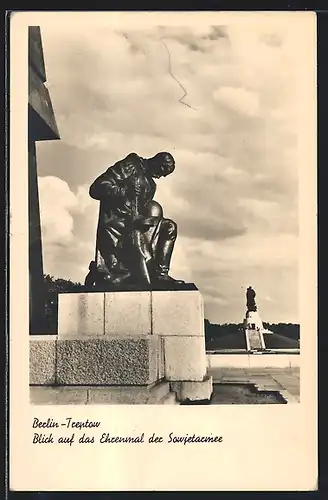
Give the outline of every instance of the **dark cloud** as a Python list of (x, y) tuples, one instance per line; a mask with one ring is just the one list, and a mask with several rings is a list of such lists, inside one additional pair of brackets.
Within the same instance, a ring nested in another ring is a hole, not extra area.
[(191, 43), (186, 43), (187, 47), (192, 51), (196, 51), (196, 52), (198, 51), (203, 52), (204, 50), (201, 46), (194, 42), (189, 42)]
[(227, 27), (225, 26), (212, 26), (209, 34), (203, 36), (202, 38), (206, 40), (211, 40), (211, 41), (215, 40), (219, 40), (221, 38), (229, 39), (229, 36), (227, 32)]
[(118, 30), (117, 33), (123, 36), (129, 45), (129, 49), (132, 54), (137, 54), (135, 55), (142, 54), (146, 56), (146, 55), (145, 51), (137, 44), (131, 39), (129, 33), (125, 32), (122, 32)]
[(190, 238), (201, 239), (208, 241), (218, 241), (232, 238), (240, 236), (247, 232), (247, 228), (240, 224), (239, 220), (228, 220), (223, 223), (220, 219), (216, 219), (213, 213), (208, 221), (205, 217), (197, 217), (197, 214), (194, 214), (190, 213), (187, 218), (184, 214), (179, 216), (180, 235)]
[(203, 52), (207, 49), (206, 48), (202, 46), (202, 41), (200, 37), (196, 37), (195, 35), (185, 34), (181, 33), (183, 34), (176, 35), (178, 34), (172, 35), (166, 35), (163, 39), (173, 40), (178, 42), (183, 46), (184, 46), (193, 52)]
[(199, 52), (204, 53), (211, 50), (213, 47), (208, 43), (222, 39), (229, 42), (229, 37), (225, 26), (212, 26), (207, 34), (195, 34), (192, 29), (185, 28), (175, 28), (161, 27), (160, 32), (163, 39), (173, 40), (188, 48), (191, 52)]

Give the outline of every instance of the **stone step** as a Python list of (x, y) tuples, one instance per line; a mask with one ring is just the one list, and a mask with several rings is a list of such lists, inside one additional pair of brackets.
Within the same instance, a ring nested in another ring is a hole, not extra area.
[(30, 400), (32, 404), (78, 404), (157, 404), (170, 394), (170, 386), (168, 382), (163, 381), (151, 386), (84, 386), (77, 387), (75, 386), (30, 386)]
[(175, 392), (170, 392), (160, 400), (156, 403), (159, 404), (163, 404), (165, 405), (172, 404), (176, 405), (180, 403), (177, 401), (176, 394)]
[(149, 388), (150, 396), (148, 400), (148, 404), (161, 404), (158, 402), (162, 400), (162, 399), (167, 397), (170, 393), (170, 386), (169, 382), (165, 381), (161, 381), (163, 382), (156, 383), (150, 390)]
[(263, 348), (261, 339), (260, 332), (255, 330), (247, 330), (246, 333), (249, 343), (249, 347), (251, 350), (254, 349), (259, 349)]
[(99, 389), (96, 387), (89, 390), (89, 403), (118, 404), (158, 404), (158, 401), (169, 395), (170, 387), (169, 382), (163, 381), (147, 387), (138, 386), (110, 387)]

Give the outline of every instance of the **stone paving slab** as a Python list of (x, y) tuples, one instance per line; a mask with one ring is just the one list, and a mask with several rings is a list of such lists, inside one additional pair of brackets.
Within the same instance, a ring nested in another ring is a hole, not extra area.
[(246, 370), (242, 368), (238, 369), (228, 368), (216, 369), (218, 368), (214, 369), (210, 369), (211, 373), (213, 372), (214, 376), (225, 377), (235, 377), (246, 376)]
[(244, 368), (245, 373), (258, 374), (265, 374), (269, 373), (271, 375), (276, 374), (280, 374), (285, 373), (290, 374), (296, 377), (299, 377), (300, 371), (298, 367), (285, 367), (287, 368), (271, 367), (273, 368), (268, 367), (260, 368), (262, 367), (258, 367), (254, 368)]
[(55, 405), (60, 404), (64, 405), (69, 404), (77, 405), (78, 404), (87, 404), (88, 398), (88, 391), (86, 387), (74, 387), (64, 388), (60, 387), (38, 386), (30, 386), (30, 401), (32, 404), (45, 405)]
[(174, 403), (176, 398), (174, 393), (170, 392), (170, 386), (168, 382), (162, 382), (149, 386), (120, 386), (105, 386), (101, 387), (97, 386), (62, 387), (44, 386), (30, 386), (30, 403), (38, 405), (55, 405), (59, 404), (63, 405), (70, 404), (78, 405), (131, 404), (165, 404)]
[(300, 402), (300, 398), (299, 394), (297, 395), (292, 395), (289, 391), (285, 390), (279, 390), (280, 393), (286, 401), (288, 403), (298, 403)]
[(300, 392), (298, 387), (294, 387), (294, 388), (289, 386), (288, 388), (288, 392), (292, 395), (296, 397), (299, 397), (299, 394)]
[(254, 382), (252, 378), (250, 377), (222, 377), (220, 380), (216, 379), (213, 381), (216, 383), (224, 383), (243, 384), (253, 384)]
[(292, 387), (296, 387), (300, 385), (299, 379), (296, 378), (289, 375), (283, 374), (285, 375), (278, 375), (276, 374), (271, 377), (284, 387), (288, 387), (286, 386)]
[(251, 382), (256, 384), (256, 385), (260, 386), (274, 390), (278, 390), (281, 389), (281, 385), (275, 380), (271, 377), (270, 376), (266, 377), (254, 376), (255, 377), (250, 377)]

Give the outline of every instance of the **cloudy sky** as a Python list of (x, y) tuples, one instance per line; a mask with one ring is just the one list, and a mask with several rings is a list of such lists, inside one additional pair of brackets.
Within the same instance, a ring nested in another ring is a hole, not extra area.
[(203, 26), (153, 26), (133, 28), (120, 24), (93, 23), (41, 24), (48, 85), (61, 137), (60, 141), (38, 143), (37, 150), (45, 273), (82, 282), (94, 253), (98, 204), (88, 196), (89, 184), (110, 165), (133, 151), (147, 158), (161, 151), (170, 151), (175, 157), (177, 168), (172, 176), (158, 181), (157, 200), (163, 204), (165, 215), (178, 223), (179, 233), (170, 273), (175, 277), (196, 283), (204, 297), (206, 317), (215, 322), (241, 322), (245, 312), (245, 289), (250, 284), (256, 289), (260, 314), (265, 321), (298, 321), (297, 293), (298, 279), (298, 109), (302, 100), (297, 85), (299, 59), (295, 57), (295, 42), (292, 31), (279, 23), (267, 25), (254, 18), (252, 23)]

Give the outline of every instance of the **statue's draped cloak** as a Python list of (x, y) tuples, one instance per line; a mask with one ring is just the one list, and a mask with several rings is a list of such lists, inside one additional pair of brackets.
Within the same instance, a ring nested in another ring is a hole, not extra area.
[(156, 184), (152, 177), (146, 175), (146, 160), (140, 157), (136, 153), (131, 153), (124, 159), (116, 163), (105, 172), (97, 178), (90, 188), (90, 196), (100, 201), (100, 208), (97, 232), (96, 261), (98, 267), (102, 268), (107, 267), (102, 256), (101, 243), (104, 239), (104, 235), (111, 245), (117, 251), (118, 247), (124, 245), (124, 239), (130, 235), (130, 222), (134, 216), (143, 215), (143, 209), (147, 203), (153, 199), (156, 191)]

